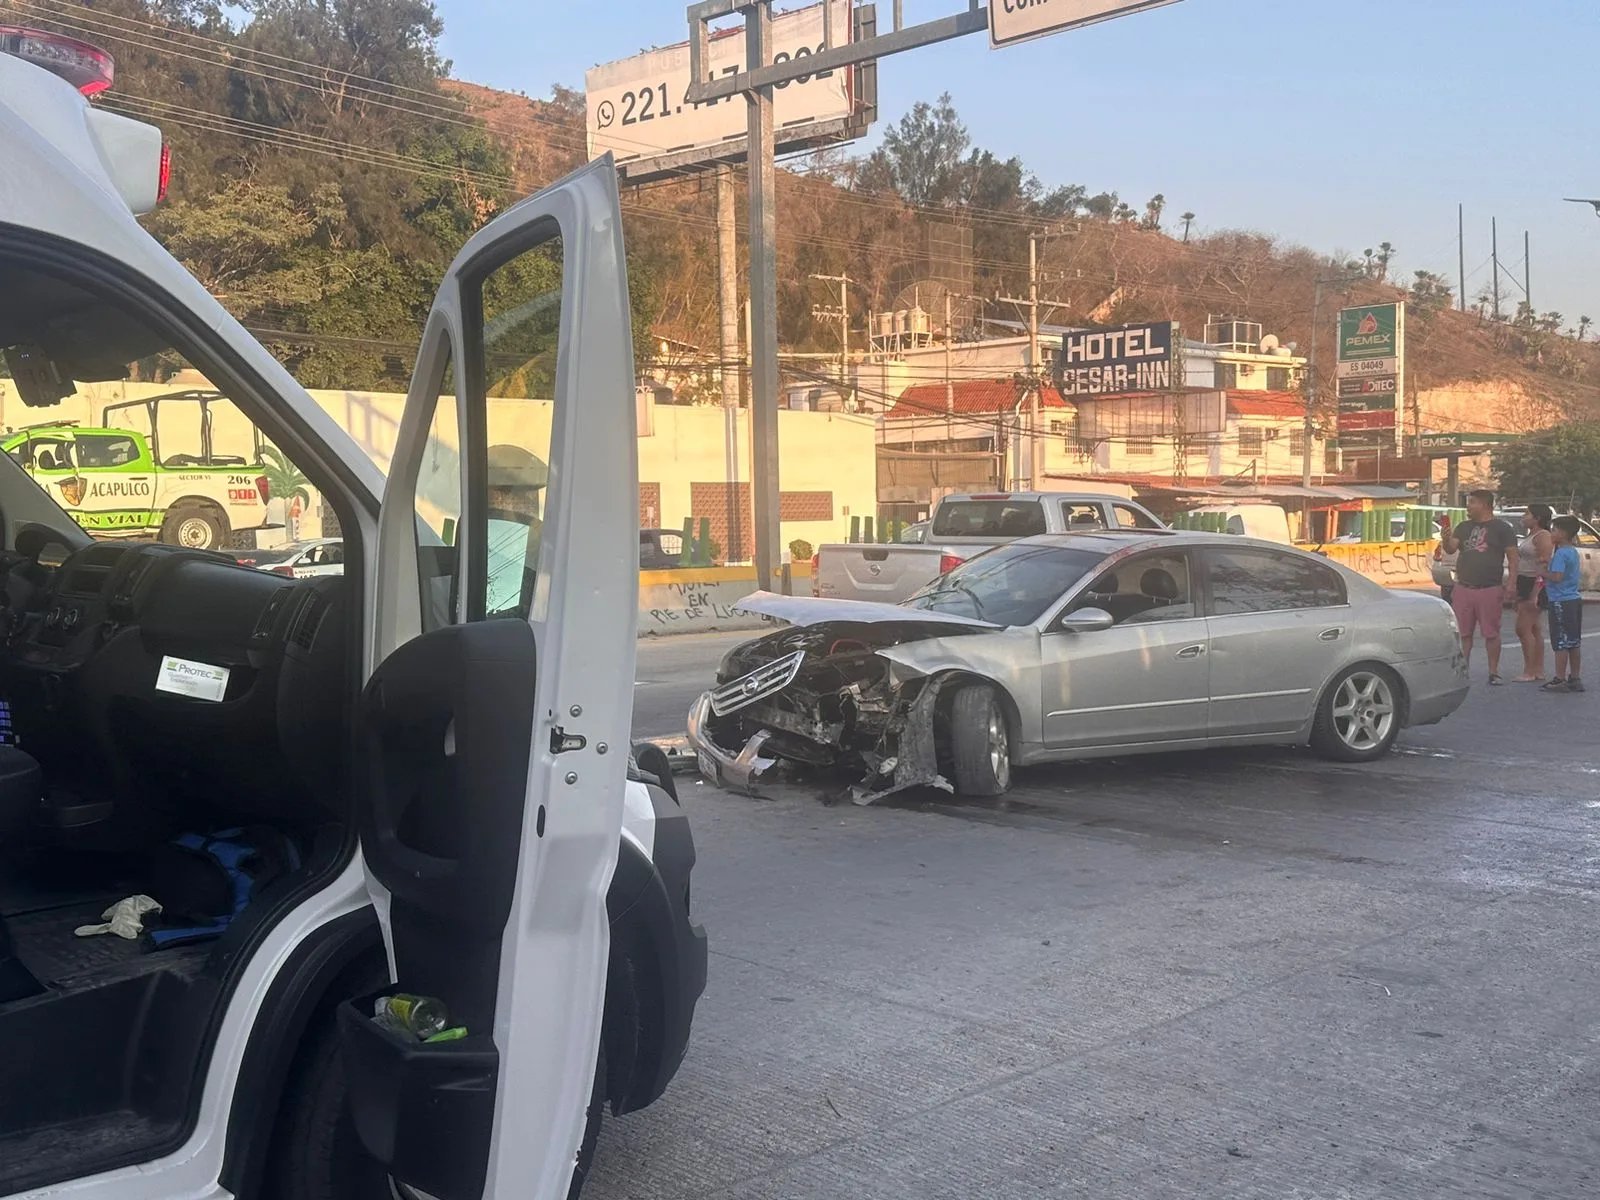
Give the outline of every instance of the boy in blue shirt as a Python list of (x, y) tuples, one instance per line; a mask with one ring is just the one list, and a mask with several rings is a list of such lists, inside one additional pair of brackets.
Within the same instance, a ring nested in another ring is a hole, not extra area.
[(1553, 519), (1551, 530), (1554, 549), (1548, 566), (1539, 573), (1544, 582), (1549, 605), (1549, 628), (1552, 647), (1555, 652), (1555, 676), (1543, 685), (1543, 690), (1555, 692), (1581, 692), (1585, 690), (1580, 674), (1583, 603), (1579, 591), (1579, 557), (1574, 542), (1581, 526), (1574, 516), (1562, 516)]

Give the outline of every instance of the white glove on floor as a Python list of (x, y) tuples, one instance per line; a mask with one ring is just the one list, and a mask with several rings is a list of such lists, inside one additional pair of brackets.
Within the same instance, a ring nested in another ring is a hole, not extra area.
[(143, 917), (149, 913), (160, 913), (163, 906), (148, 895), (139, 894), (123, 899), (106, 910), (102, 915), (105, 923), (79, 927), (74, 931), (77, 937), (87, 937), (110, 933), (129, 940), (137, 939), (141, 934)]

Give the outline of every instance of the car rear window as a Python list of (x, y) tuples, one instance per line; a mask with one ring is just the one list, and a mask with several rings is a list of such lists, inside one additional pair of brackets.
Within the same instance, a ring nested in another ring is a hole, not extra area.
[(932, 527), (933, 537), (1024, 537), (1048, 532), (1042, 503), (1037, 500), (996, 499), (992, 500), (967, 500), (942, 502), (935, 511)]

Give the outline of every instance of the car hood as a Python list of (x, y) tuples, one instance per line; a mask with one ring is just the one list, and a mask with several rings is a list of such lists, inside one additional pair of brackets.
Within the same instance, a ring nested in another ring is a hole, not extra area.
[(964, 631), (995, 630), (1003, 628), (994, 623), (958, 615), (877, 602), (798, 596), (786, 596), (759, 590), (739, 601), (734, 606), (743, 612), (774, 617), (798, 626), (809, 626), (832, 622), (864, 624), (896, 623)]

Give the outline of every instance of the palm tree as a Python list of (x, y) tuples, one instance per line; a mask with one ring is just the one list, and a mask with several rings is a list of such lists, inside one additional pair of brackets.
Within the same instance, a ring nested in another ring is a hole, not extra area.
[(1593, 323), (1591, 318), (1586, 315), (1580, 315), (1577, 325), (1576, 332), (1577, 341), (1581, 342), (1585, 339), (1586, 333)]
[(1378, 269), (1378, 278), (1381, 283), (1386, 280), (1387, 271), (1395, 251), (1391, 243), (1385, 241), (1380, 244), (1376, 261)]
[(295, 518), (292, 513), (294, 499), (298, 499), (303, 506), (309, 506), (310, 494), (307, 486), (309, 481), (279, 448), (269, 445), (264, 447), (262, 455), (263, 473), (273, 499), (281, 499), (284, 505), (284, 518), (288, 533), (292, 540), (295, 534)]
[(1189, 239), (1190, 227), (1195, 218), (1195, 214), (1189, 210), (1179, 215), (1184, 224), (1183, 236), (1182, 241), (1186, 244)]

